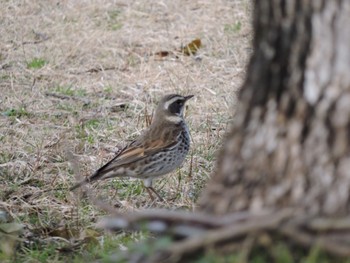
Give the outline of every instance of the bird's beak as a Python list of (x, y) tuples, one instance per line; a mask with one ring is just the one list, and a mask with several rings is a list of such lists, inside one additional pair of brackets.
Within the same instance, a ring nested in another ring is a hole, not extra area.
[(185, 98), (185, 102), (186, 101), (192, 98), (193, 97), (195, 96), (193, 95), (189, 95), (183, 98)]

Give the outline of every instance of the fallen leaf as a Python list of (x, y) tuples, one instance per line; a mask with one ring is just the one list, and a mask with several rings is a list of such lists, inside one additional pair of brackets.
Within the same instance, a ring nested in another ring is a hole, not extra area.
[(121, 102), (123, 103), (118, 103), (110, 107), (109, 108), (110, 111), (113, 112), (118, 112), (123, 111), (127, 109), (129, 105), (126, 103), (125, 103)]
[(168, 56), (169, 56), (170, 52), (168, 51), (160, 51), (153, 54), (156, 56), (158, 56), (162, 58)]
[(194, 55), (195, 55), (197, 51), (201, 46), (201, 41), (200, 39), (196, 39), (194, 40), (188, 44), (181, 48), (180, 52), (187, 56)]
[(168, 51), (160, 51), (153, 54), (154, 56), (158, 56), (159, 58), (163, 58), (174, 54), (177, 59), (178, 57), (176, 53), (179, 52), (183, 55), (188, 56), (195, 55), (198, 50), (201, 46), (201, 40), (199, 39), (195, 39), (183, 47), (181, 49), (174, 52)]

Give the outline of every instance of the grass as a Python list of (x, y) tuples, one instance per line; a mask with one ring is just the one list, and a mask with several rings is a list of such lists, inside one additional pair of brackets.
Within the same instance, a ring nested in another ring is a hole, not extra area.
[(74, 88), (70, 86), (58, 86), (53, 89), (53, 90), (58, 93), (63, 95), (72, 96), (78, 96), (83, 97), (87, 95), (85, 89), (78, 88)]
[(47, 61), (45, 59), (41, 58), (34, 58), (29, 62), (27, 64), (27, 68), (30, 69), (38, 69), (42, 68), (46, 63), (47, 65)]
[(28, 116), (31, 114), (24, 108), (26, 107), (20, 106), (19, 108), (15, 109), (16, 108), (11, 108), (7, 109), (3, 112), (2, 113), (3, 116), (12, 117), (20, 118), (21, 117)]
[(233, 24), (226, 24), (224, 28), (225, 32), (229, 33), (233, 32), (231, 33), (237, 33), (241, 30), (242, 24), (240, 21), (238, 21)]
[[(7, 236), (0, 232), (0, 262), (88, 262), (112, 254), (121, 247), (125, 249), (133, 249), (130, 243), (144, 239), (147, 234), (131, 234), (123, 233), (112, 235), (102, 232), (93, 237), (83, 237), (88, 229), (95, 229), (94, 224), (106, 214), (85, 197), (67, 190), (77, 180), (91, 173), (113, 157), (118, 150), (141, 133), (160, 98), (166, 93), (196, 94), (187, 107), (186, 116), (192, 135), (192, 151), (182, 168), (156, 181), (155, 186), (167, 202), (151, 202), (140, 181), (124, 179), (101, 182), (88, 187), (90, 193), (110, 205), (116, 205), (121, 212), (151, 208), (161, 208), (194, 210), (198, 199), (210, 175), (224, 133), (232, 119), (232, 113), (235, 99), (232, 95), (239, 88), (244, 76), (251, 36), (249, 12), (251, 2), (247, 0), (214, 2), (206, 1), (149, 2), (144, 0), (111, 2), (106, 0), (99, 1), (59, 3), (38, 0), (27, 3), (17, 0), (3, 2), (0, 11), (1, 21), (0, 70), (0, 141), (1, 145), (0, 158), (0, 212), (7, 215), (6, 223), (12, 222), (23, 225), (23, 230), (18, 233), (8, 233), (17, 241), (12, 244), (5, 242)], [(204, 45), (194, 56), (167, 57), (160, 59), (151, 55), (160, 51), (174, 51), (198, 37)], [(79, 174), (74, 174), (69, 153), (73, 152), (79, 164)]]

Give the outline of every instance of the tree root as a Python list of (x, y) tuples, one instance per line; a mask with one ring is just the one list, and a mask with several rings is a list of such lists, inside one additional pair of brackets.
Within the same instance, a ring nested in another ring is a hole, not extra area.
[[(159, 250), (147, 259), (143, 258), (143, 262), (178, 262), (186, 256), (196, 255), (199, 251), (204, 251), (211, 248), (214, 249), (231, 244), (242, 244), (246, 238), (254, 239), (263, 232), (286, 237), (294, 243), (300, 246), (310, 248), (316, 246), (325, 251), (336, 256), (346, 257), (350, 257), (350, 219), (346, 218), (342, 219), (331, 219), (307, 216), (292, 209), (286, 209), (279, 211), (275, 211), (267, 210), (257, 214), (246, 212), (240, 212), (220, 217), (207, 215), (202, 213), (189, 213), (176, 211), (158, 210), (150, 210), (127, 214), (119, 214), (106, 218), (99, 222), (98, 226), (112, 231), (119, 230), (147, 230), (158, 234), (167, 235), (173, 237), (175, 241), (165, 249)], [(238, 248), (242, 246), (231, 246)]]
[[(296, 226), (290, 225), (286, 225), (279, 227), (278, 232), (292, 240), (296, 243), (300, 245), (304, 246), (308, 248), (317, 246), (322, 250), (329, 253), (337, 256), (346, 257), (350, 257), (350, 243), (346, 244), (338, 241), (329, 239), (326, 235), (314, 235), (306, 231), (302, 231), (301, 229)], [(350, 237), (349, 239), (348, 241), (350, 241)]]

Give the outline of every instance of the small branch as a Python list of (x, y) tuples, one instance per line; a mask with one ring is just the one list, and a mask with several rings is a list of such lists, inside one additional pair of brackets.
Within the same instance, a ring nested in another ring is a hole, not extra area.
[(295, 241), (296, 243), (300, 244), (309, 248), (312, 247), (317, 246), (321, 249), (325, 251), (334, 255), (345, 257), (350, 257), (350, 246), (344, 245), (339, 242), (335, 242), (334, 240), (330, 241), (326, 238), (320, 237), (315, 237), (308, 233), (304, 231), (303, 232), (296, 226), (290, 225), (286, 225), (279, 228), (278, 232)]
[(102, 220), (97, 225), (102, 228), (106, 228), (111, 230), (127, 228), (129, 230), (139, 230), (138, 224), (146, 222), (161, 222), (166, 225), (185, 225), (192, 226), (198, 229), (200, 228), (205, 229), (212, 229), (234, 224), (238, 222), (244, 221), (250, 218), (260, 218), (271, 214), (271, 210), (253, 214), (249, 212), (239, 212), (223, 216), (213, 216), (202, 213), (192, 213), (181, 211), (157, 210), (146, 210), (133, 213), (109, 217)]
[(338, 230), (350, 230), (350, 218), (339, 218), (341, 219), (333, 218), (329, 219), (325, 218), (317, 218), (307, 222), (306, 226), (310, 229), (317, 231), (326, 231), (333, 230), (331, 231)]
[(72, 74), (79, 75), (89, 73), (95, 73), (107, 71), (113, 70), (117, 70), (122, 72), (127, 70), (128, 66), (128, 64), (123, 65), (125, 66), (115, 66), (105, 67), (101, 66), (78, 72), (69, 72)]
[(70, 96), (56, 93), (46, 92), (45, 95), (64, 100), (74, 100), (81, 101), (86, 105), (90, 104), (90, 101), (88, 99), (76, 97), (77, 96)]
[(103, 71), (116, 70), (121, 70), (121, 71), (125, 70), (124, 68), (122, 69), (118, 67), (112, 66), (113, 67), (108, 67), (102, 68), (104, 67), (96, 68), (92, 68), (88, 70), (84, 71), (87, 73), (95, 73)]
[[(350, 257), (350, 242), (346, 234), (350, 228), (350, 218), (336, 219), (314, 218), (300, 211), (290, 208), (286, 208), (280, 211), (265, 210), (258, 214), (249, 212), (238, 212), (224, 216), (213, 216), (201, 213), (192, 213), (180, 211), (156, 210), (147, 210), (134, 213), (122, 214), (118, 213), (111, 217), (101, 220), (98, 224), (99, 227), (105, 228), (111, 230), (148, 230), (155, 233), (168, 234), (177, 241), (166, 248), (157, 251), (149, 258), (147, 262), (180, 262), (185, 255), (192, 255), (207, 248), (212, 248), (216, 249), (229, 244), (242, 244), (243, 238), (250, 237), (252, 242), (255, 240), (256, 232), (278, 233), (290, 239), (300, 245), (309, 248), (315, 246), (333, 255), (345, 257)], [(247, 255), (249, 255), (250, 249), (248, 245)]]
[(46, 41), (50, 39), (51, 38), (46, 35), (47, 34), (36, 32), (35, 33), (34, 29), (32, 33), (35, 35), (35, 40), (33, 41), (24, 41), (23, 40), (22, 45), (33, 44), (38, 44)]
[(291, 215), (291, 210), (288, 209), (266, 217), (262, 218), (254, 218), (245, 222), (226, 226), (219, 229), (207, 231), (205, 234), (196, 236), (174, 244), (169, 246), (168, 248), (162, 251), (155, 257), (158, 257), (149, 261), (154, 262), (158, 262), (158, 260), (163, 260), (164, 257), (167, 257), (171, 262), (175, 259), (181, 258), (183, 255), (192, 253), (203, 248), (213, 246), (217, 244), (226, 242), (233, 239), (250, 233), (260, 231), (258, 230), (274, 229), (278, 227), (280, 223)]

